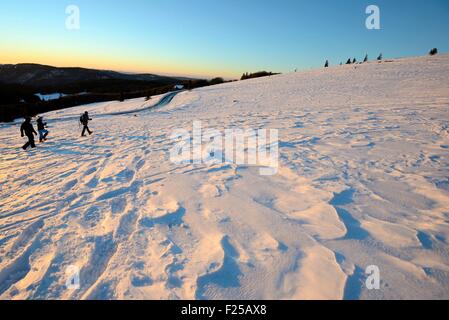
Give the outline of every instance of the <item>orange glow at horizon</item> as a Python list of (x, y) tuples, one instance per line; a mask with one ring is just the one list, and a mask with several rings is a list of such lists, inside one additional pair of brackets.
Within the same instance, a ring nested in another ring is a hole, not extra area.
[(212, 68), (200, 67), (196, 65), (179, 62), (173, 63), (169, 61), (160, 59), (140, 57), (127, 58), (126, 56), (120, 55), (115, 56), (109, 55), (87, 54), (83, 52), (77, 52), (76, 55), (72, 52), (68, 53), (63, 50), (56, 51), (49, 48), (40, 48), (13, 50), (7, 48), (3, 48), (0, 53), (0, 64), (34, 63), (59, 67), (79, 67), (104, 70), (111, 70), (120, 72), (137, 73), (149, 73), (161, 75), (210, 78), (215, 77), (235, 78), (239, 71), (229, 72), (225, 72), (217, 70), (211, 71)]

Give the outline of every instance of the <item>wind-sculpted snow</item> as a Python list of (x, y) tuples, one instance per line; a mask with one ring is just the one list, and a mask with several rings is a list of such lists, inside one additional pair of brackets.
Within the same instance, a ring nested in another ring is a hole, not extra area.
[[(231, 83), (178, 93), (167, 105), (152, 109), (163, 97), (90, 105), (49, 113), (49, 140), (32, 151), (23, 152), (18, 125), (0, 125), (0, 299), (356, 299), (449, 298), (449, 56), (442, 55), (308, 71)], [(175, 143), (170, 136), (177, 129), (191, 130), (194, 121), (201, 121), (203, 127), (223, 131), (230, 128), (279, 130), (279, 169), (275, 175), (262, 176), (256, 166), (230, 164), (176, 164), (170, 161), (170, 151)], [(86, 109), (91, 113), (93, 136), (81, 138), (78, 118)], [(377, 266), (380, 271), (380, 290), (370, 290), (365, 283), (368, 266)], [(79, 270), (79, 287), (69, 287), (67, 270)]]

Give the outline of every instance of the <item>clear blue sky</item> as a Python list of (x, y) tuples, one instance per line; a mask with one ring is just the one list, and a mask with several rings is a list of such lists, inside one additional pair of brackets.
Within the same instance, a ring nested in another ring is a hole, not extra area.
[[(194, 75), (238, 77), (242, 72), (264, 70), (283, 72), (322, 66), (326, 58), (335, 64), (354, 56), (361, 60), (367, 52), (373, 59), (382, 51), (386, 57), (424, 55), (431, 47), (436, 47), (442, 52), (449, 52), (449, 0), (443, 0), (313, 0), (125, 0), (39, 0), (0, 1), (0, 63), (36, 62), (58, 65), (72, 65), (114, 69), (123, 71)], [(81, 13), (81, 29), (77, 31), (65, 30), (65, 7), (71, 4), (79, 6)], [(371, 4), (379, 5), (381, 12), (381, 30), (366, 30), (365, 25), (365, 8)]]

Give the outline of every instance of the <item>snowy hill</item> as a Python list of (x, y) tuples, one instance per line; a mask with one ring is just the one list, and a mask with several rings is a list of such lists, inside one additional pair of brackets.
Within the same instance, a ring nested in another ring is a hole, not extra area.
[[(18, 125), (0, 125), (0, 298), (5, 299), (141, 299), (348, 299), (449, 298), (449, 55), (328, 68), (231, 83), (180, 93), (169, 103), (153, 109), (146, 109), (162, 98), (96, 104), (46, 114), (50, 132), (49, 141), (32, 151), (23, 152)], [(170, 135), (177, 129), (192, 130), (193, 121), (201, 121), (203, 127), (221, 131), (230, 128), (279, 130), (279, 168), (277, 174), (263, 176), (257, 167), (231, 164), (199, 165), (172, 163), (169, 153), (175, 144)], [(94, 135), (81, 139), (78, 118), (85, 109), (91, 113)], [(380, 273), (380, 290), (369, 290), (365, 284), (367, 266), (378, 266)], [(79, 269), (80, 289), (66, 288), (67, 274), (74, 268)]]

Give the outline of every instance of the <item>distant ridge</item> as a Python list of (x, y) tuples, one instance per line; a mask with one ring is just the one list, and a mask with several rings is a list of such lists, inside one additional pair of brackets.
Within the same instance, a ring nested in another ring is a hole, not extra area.
[(0, 64), (0, 82), (4, 84), (18, 84), (33, 87), (47, 87), (68, 85), (80, 82), (104, 80), (140, 81), (164, 83), (170, 84), (179, 81), (184, 81), (190, 79), (185, 77), (175, 77), (163, 76), (152, 74), (130, 74), (107, 70), (102, 70), (74, 67), (56, 67), (45, 65), (28, 63), (22, 64)]

